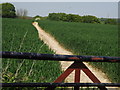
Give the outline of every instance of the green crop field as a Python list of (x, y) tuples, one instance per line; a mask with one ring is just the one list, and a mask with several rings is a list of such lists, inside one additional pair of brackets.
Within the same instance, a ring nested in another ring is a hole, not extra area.
[[(117, 25), (113, 25), (97, 24), (84, 23), (66, 22), (59, 22), (55, 21), (43, 20), (44, 21), (39, 21), (39, 25), (46, 31), (53, 35), (60, 43), (63, 46), (67, 49), (73, 52), (77, 55), (87, 55), (104, 56), (118, 56), (118, 34)], [(96, 67), (101, 69), (102, 71), (106, 73), (113, 83), (114, 82), (120, 82), (120, 77), (119, 79), (120, 71), (119, 69), (120, 67), (119, 63), (102, 63), (98, 62), (100, 63), (90, 63), (92, 64)]]
[[(61, 71), (59, 62), (51, 61), (42, 61), (19, 59), (13, 59), (15, 60), (9, 59), (2, 59), (2, 69), (3, 67), (2, 74), (2, 81), (5, 82), (9, 83), (14, 82), (52, 82), (60, 75)], [(50, 54), (54, 52), (50, 51), (48, 47), (41, 41), (39, 39), (37, 31), (32, 25), (32, 20), (17, 19), (13, 19), (3, 18), (2, 21), (2, 50), (5, 51), (25, 52), (43, 53), (48, 53)]]

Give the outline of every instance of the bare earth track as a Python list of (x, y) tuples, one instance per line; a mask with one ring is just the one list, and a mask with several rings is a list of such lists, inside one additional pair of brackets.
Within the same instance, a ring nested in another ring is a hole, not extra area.
[[(43, 40), (44, 43), (48, 45), (51, 50), (52, 50), (57, 54), (72, 55), (74, 54), (71, 52), (70, 52), (63, 47), (61, 46), (60, 45), (55, 39), (54, 37), (53, 37), (48, 33), (41, 29), (37, 22), (33, 22), (35, 23), (32, 23), (37, 30), (38, 30), (39, 37), (42, 41)], [(104, 73), (100, 70), (97, 69), (93, 67), (89, 64), (88, 63), (84, 63), (93, 73), (96, 77), (97, 76), (98, 79), (103, 83), (112, 83), (110, 81), (105, 74), (106, 73)], [(86, 83), (92, 83), (92, 81), (83, 73), (85, 72), (81, 72), (81, 78), (80, 82), (83, 83), (83, 82)], [(70, 62), (66, 61), (61, 61), (60, 64), (61, 62), (61, 67), (63, 71), (67, 69), (66, 68), (70, 66), (72, 62), (68, 61)], [(72, 73), (67, 77), (66, 82), (72, 82), (70, 83), (74, 82), (73, 76), (74, 78), (74, 72)]]

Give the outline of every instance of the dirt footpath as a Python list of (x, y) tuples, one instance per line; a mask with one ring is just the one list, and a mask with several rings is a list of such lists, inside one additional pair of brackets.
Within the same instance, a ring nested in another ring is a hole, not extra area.
[[(36, 29), (38, 30), (39, 37), (42, 41), (43, 40), (44, 43), (48, 45), (50, 49), (51, 49), (57, 54), (69, 55), (73, 55), (73, 53), (66, 50), (64, 47), (60, 46), (59, 42), (56, 41), (55, 38), (48, 33), (41, 29), (37, 22), (34, 22), (33, 24)], [(97, 69), (92, 67), (92, 66), (87, 63), (84, 63), (93, 73), (96, 77), (97, 76), (98, 79), (103, 83), (111, 83), (109, 79), (106, 77), (105, 73), (104, 73), (101, 71)], [(81, 77), (79, 78), (81, 78), (80, 82), (83, 83), (81, 82), (88, 83), (92, 83), (92, 81), (83, 73), (85, 72), (81, 72)], [(61, 63), (61, 67), (63, 71), (67, 69), (66, 68), (70, 66), (72, 62), (68, 61), (70, 62), (64, 61), (59, 62)], [(74, 71), (73, 73), (69, 75), (69, 77), (65, 80), (68, 82), (74, 82), (73, 76), (74, 78)]]

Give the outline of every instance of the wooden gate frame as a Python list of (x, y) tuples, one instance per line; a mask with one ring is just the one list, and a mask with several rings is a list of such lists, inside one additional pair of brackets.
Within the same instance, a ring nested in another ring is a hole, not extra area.
[[(60, 83), (64, 81), (67, 76), (75, 70), (75, 77), (74, 82), (76, 83), (80, 83), (80, 76), (81, 70), (95, 83), (101, 83), (97, 77), (93, 74), (83, 62), (83, 61), (88, 62), (120, 62), (120, 57), (114, 57), (98, 56), (85, 56), (69, 55), (63, 55), (47, 54), (42, 54), (34, 53), (18, 52), (10, 52), (2, 51), (4, 52), (0, 52), (0, 58), (10, 58), (25, 59), (43, 60), (61, 61), (73, 61), (75, 62), (71, 64), (63, 73), (64, 74), (62, 74), (53, 82), (56, 83)], [(107, 90), (107, 89), (104, 85), (103, 86), (99, 86), (97, 87), (101, 89), (99, 90)], [(50, 90), (56, 88), (56, 86), (49, 86), (49, 87), (45, 89)], [(75, 86), (75, 90), (79, 90), (79, 86)], [(3, 84), (6, 85), (8, 84)]]

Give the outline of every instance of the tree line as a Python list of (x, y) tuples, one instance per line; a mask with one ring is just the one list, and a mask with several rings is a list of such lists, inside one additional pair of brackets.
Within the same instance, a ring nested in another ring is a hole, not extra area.
[[(97, 18), (96, 16), (88, 15), (82, 16), (74, 14), (59, 13), (48, 13), (50, 14), (46, 17), (42, 17), (38, 15), (32, 18), (37, 18), (35, 17), (39, 18), (52, 20), (59, 21), (71, 22), (75, 22), (90, 23), (95, 23), (110, 24), (118, 24), (118, 23), (117, 19), (112, 19), (108, 18), (110, 19), (104, 18)], [(28, 18), (27, 13), (29, 12), (25, 9), (21, 9), (15, 10), (15, 8), (13, 4), (9, 3), (4, 3), (0, 4), (0, 11), (3, 11), (1, 12), (0, 12), (0, 16), (2, 16), (4, 18)]]
[(59, 13), (49, 13), (48, 18), (48, 19), (53, 20), (60, 21), (73, 22), (78, 22), (91, 23), (100, 23), (99, 19), (97, 17), (89, 15), (83, 16), (81, 16), (73, 14)]
[(110, 24), (117, 24), (117, 19), (112, 19), (108, 18), (110, 19), (104, 18), (97, 18), (96, 16), (88, 15), (82, 16), (74, 14), (58, 13), (49, 13), (48, 18), (48, 19), (57, 21), (61, 21), (72, 22), (76, 22), (89, 23), (97, 23)]

